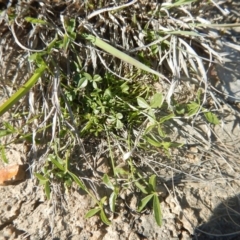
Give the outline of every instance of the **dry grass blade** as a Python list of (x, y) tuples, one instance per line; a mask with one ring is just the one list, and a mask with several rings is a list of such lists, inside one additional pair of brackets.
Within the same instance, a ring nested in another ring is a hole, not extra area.
[[(202, 79), (204, 82), (205, 83), (207, 82), (207, 78), (205, 69), (203, 63), (201, 59), (191, 46), (184, 41), (185, 40), (179, 39), (180, 43), (186, 48), (188, 54), (189, 52), (190, 56), (190, 62), (192, 65), (193, 69), (197, 72), (198, 72), (198, 70), (201, 75)], [(198, 67), (196, 67), (195, 62), (192, 60), (195, 59), (198, 64)]]
[(219, 24), (203, 23), (193, 23), (195, 24), (191, 24), (189, 25), (195, 27), (199, 27), (214, 28), (232, 28), (239, 27), (240, 25), (240, 23), (226, 24)]
[(116, 11), (120, 10), (124, 8), (129, 7), (137, 2), (139, 0), (134, 0), (132, 1), (127, 3), (119, 6), (114, 7), (110, 7), (98, 10), (94, 12), (87, 16), (87, 20), (89, 20), (94, 17), (100, 14), (105, 12)]

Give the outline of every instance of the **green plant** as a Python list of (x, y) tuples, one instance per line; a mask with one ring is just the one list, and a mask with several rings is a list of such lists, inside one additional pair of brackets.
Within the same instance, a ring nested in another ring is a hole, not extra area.
[[(162, 217), (159, 199), (158, 194), (156, 190), (156, 175), (152, 175), (151, 177), (150, 175), (148, 182), (141, 177), (141, 178), (136, 180), (135, 183), (136, 187), (140, 189), (143, 194), (147, 195), (147, 196), (143, 198), (140, 202), (138, 209), (139, 213), (140, 212), (146, 207), (148, 203), (152, 200), (152, 204), (154, 216), (157, 224), (160, 226), (162, 225)], [(140, 183), (140, 181), (141, 179), (144, 183), (144, 185)]]
[(0, 116), (1, 116), (6, 112), (15, 104), (25, 95), (26, 95), (41, 76), (47, 67), (45, 66), (47, 65), (43, 65), (36, 69), (33, 75), (23, 86), (19, 88), (19, 90), (10, 97), (5, 103), (0, 106)]
[[(47, 199), (50, 199), (50, 192), (51, 194), (50, 185), (52, 179), (53, 181), (55, 177), (56, 178), (60, 180), (60, 181), (64, 183), (65, 187), (67, 187), (71, 186), (73, 177), (76, 181), (77, 177), (74, 174), (69, 171), (68, 167), (69, 163), (68, 160), (68, 156), (66, 156), (65, 160), (61, 159), (56, 153), (54, 155), (50, 154), (47, 161), (42, 169), (42, 174), (40, 173), (35, 173), (35, 175), (38, 179), (41, 185), (43, 185), (46, 193)], [(85, 189), (85, 185), (81, 182), (77, 182), (84, 191)], [(57, 147), (57, 145), (54, 146)]]
[[(0, 130), (0, 138), (4, 139), (8, 137), (8, 139), (4, 141), (2, 141), (0, 145), (1, 153), (0, 155), (3, 162), (8, 163), (8, 160), (5, 153), (6, 151), (6, 147), (7, 147), (13, 143), (17, 144), (18, 143), (24, 143), (22, 142), (31, 143), (32, 141), (33, 135), (31, 132), (27, 133), (25, 133), (23, 129), (21, 127), (17, 127), (12, 123), (3, 121), (1, 124), (2, 124), (2, 126)], [(20, 117), (22, 117), (27, 114), (23, 113), (19, 114), (13, 115), (13, 122)], [(47, 125), (37, 130), (36, 133), (37, 134), (40, 132), (47, 130), (51, 125)], [(38, 145), (42, 143), (42, 139), (35, 137), (35, 143)], [(29, 120), (29, 121), (25, 124), (30, 125), (33, 120), (37, 117), (34, 118)]]
[(106, 216), (105, 212), (104, 211), (104, 204), (106, 200), (106, 197), (103, 197), (98, 203), (98, 207), (94, 208), (95, 209), (90, 209), (85, 216), (85, 218), (89, 218), (99, 213), (100, 213), (100, 217), (103, 223), (106, 223), (104, 224), (109, 225), (111, 223)]
[[(146, 10), (144, 19), (132, 8), (126, 9), (122, 18), (121, 6), (101, 9), (103, 0), (97, 4), (93, 1), (84, 2), (76, 11), (83, 13), (89, 12), (89, 16), (74, 18), (76, 13), (66, 15), (72, 8), (66, 8), (60, 16), (55, 16), (55, 4), (39, 6), (40, 19), (29, 17), (33, 14), (27, 8), (19, 13), (13, 9), (7, 13), (13, 25), (15, 20), (22, 19), (22, 28), (37, 30), (40, 42), (47, 43), (43, 50), (28, 49), (17, 42), (24, 53), (35, 52), (26, 60), (33, 70), (33, 76), (9, 98), (0, 108), (0, 117), (9, 110), (35, 86), (41, 76), (40, 88), (35, 90), (35, 95), (40, 103), (38, 107), (38, 113), (31, 113), (26, 105), (24, 114), (18, 109), (18, 116), (27, 118), (26, 124), (28, 131), (7, 122), (1, 122), (0, 137), (15, 136), (13, 142), (25, 140), (29, 142), (41, 143), (36, 134), (42, 134), (42, 139), (46, 136), (45, 132), (51, 128), (50, 137), (52, 145), (44, 145), (48, 150), (48, 156), (41, 169), (35, 175), (44, 187), (47, 198), (50, 199), (52, 184), (63, 183), (67, 191), (73, 182), (94, 199), (97, 206), (86, 214), (87, 218), (99, 214), (102, 221), (106, 224), (111, 224), (105, 213), (105, 205), (107, 201), (112, 212), (116, 212), (117, 200), (120, 191), (131, 186), (133, 181), (145, 196), (141, 201), (138, 209), (140, 213), (151, 201), (156, 222), (160, 227), (162, 219), (158, 194), (156, 188), (156, 175), (152, 175), (147, 182), (141, 175), (138, 168), (132, 159), (135, 151), (139, 154), (144, 153), (147, 157), (161, 149), (166, 156), (171, 157), (171, 148), (180, 148), (183, 144), (172, 140), (169, 133), (175, 118), (179, 116), (188, 118), (203, 113), (209, 123), (218, 125), (219, 121), (216, 114), (204, 107), (201, 92), (193, 93), (194, 97), (181, 103), (174, 100), (176, 94), (174, 84), (169, 85), (168, 79), (191, 80), (197, 76), (202, 79), (207, 87), (207, 77), (202, 58), (196, 51), (202, 50), (221, 62), (221, 56), (205, 44), (201, 31), (201, 27), (208, 27), (191, 14), (189, 9), (177, 8), (181, 6), (185, 6), (196, 1), (192, 0), (180, 0), (170, 3), (156, 4), (153, 9), (146, 0)], [(97, 199), (81, 178), (69, 170), (72, 159), (69, 156), (74, 148), (82, 149), (81, 155), (87, 166), (93, 169), (95, 164), (91, 159), (96, 159), (89, 147), (89, 142), (95, 146), (100, 141), (105, 148), (102, 154), (105, 158), (110, 158), (109, 164), (111, 172), (102, 176), (95, 176), (102, 184), (111, 190), (110, 195)], [(95, 26), (93, 22), (99, 22), (99, 13), (106, 14), (108, 21), (104, 22), (106, 29), (114, 27), (114, 34), (102, 32), (101, 24)], [(0, 145), (2, 159), (7, 162), (5, 150), (6, 144)], [(31, 123), (36, 119), (41, 127), (32, 128)], [(30, 46), (34, 45), (34, 41), (29, 38)], [(120, 167), (123, 161), (127, 170)], [(160, 19), (165, 19), (161, 24), (156, 24)], [(155, 84), (160, 84), (160, 90), (156, 88)], [(137, 1), (130, 1), (128, 7)], [(85, 150), (90, 157), (86, 159)], [(126, 32), (122, 26), (128, 26)], [(188, 17), (193, 16), (190, 23)], [(6, 29), (11, 28), (10, 24)], [(19, 136), (17, 140), (15, 135)]]
[(106, 216), (104, 209), (104, 204), (107, 197), (103, 197), (103, 198), (99, 200), (94, 196), (81, 179), (77, 176), (71, 171), (69, 169), (69, 151), (66, 151), (64, 160), (58, 155), (59, 144), (56, 140), (53, 147), (55, 150), (55, 154), (50, 154), (47, 161), (42, 169), (42, 173), (35, 173), (35, 175), (39, 181), (41, 185), (43, 185), (47, 199), (50, 199), (51, 193), (51, 181), (55, 182), (57, 178), (60, 182), (63, 182), (66, 190), (71, 186), (73, 182), (74, 182), (95, 201), (98, 207), (93, 209), (90, 209), (86, 215), (86, 219), (100, 212), (100, 217), (103, 222), (109, 226), (110, 222)]
[[(107, 188), (111, 189), (113, 191), (109, 197), (109, 202), (110, 210), (113, 212), (115, 212), (116, 199), (117, 199), (119, 192), (119, 187), (116, 183), (115, 186), (111, 181), (108, 175), (106, 174), (105, 173), (102, 179), (103, 183), (107, 186)], [(116, 173), (116, 169), (115, 167), (115, 171)]]
[(201, 112), (203, 113), (206, 120), (210, 123), (216, 125), (220, 123), (219, 119), (218, 119), (217, 115), (207, 109), (203, 107), (203, 105), (201, 101), (202, 92), (200, 88), (197, 93), (197, 96), (195, 101), (192, 101), (189, 103), (180, 104), (176, 103), (175, 107), (176, 113), (180, 115), (185, 114), (186, 114), (189, 116), (193, 116)]

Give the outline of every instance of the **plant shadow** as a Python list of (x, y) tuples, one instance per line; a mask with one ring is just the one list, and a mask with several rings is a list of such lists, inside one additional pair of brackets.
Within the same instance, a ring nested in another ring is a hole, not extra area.
[(208, 222), (205, 223), (201, 225), (195, 229), (195, 233), (193, 239), (196, 240), (209, 240), (207, 239), (216, 240), (239, 240), (240, 238), (240, 195), (236, 195), (236, 196), (228, 199), (220, 204), (214, 209), (213, 213)]

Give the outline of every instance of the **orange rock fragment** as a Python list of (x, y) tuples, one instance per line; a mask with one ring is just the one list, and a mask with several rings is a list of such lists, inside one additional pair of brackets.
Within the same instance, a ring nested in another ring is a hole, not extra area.
[(8, 166), (1, 168), (0, 169), (0, 185), (4, 185), (5, 183), (10, 181), (11, 182), (17, 181), (24, 180), (25, 176), (25, 171), (22, 165), (15, 164), (15, 165)]

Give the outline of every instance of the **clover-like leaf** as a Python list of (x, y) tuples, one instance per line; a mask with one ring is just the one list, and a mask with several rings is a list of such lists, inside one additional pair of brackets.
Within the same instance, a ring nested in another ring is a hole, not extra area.
[(152, 198), (154, 195), (155, 194), (151, 194), (142, 199), (139, 205), (138, 210), (140, 212), (144, 209), (147, 204)]
[(109, 176), (106, 174), (105, 173), (102, 179), (106, 186), (111, 189), (114, 190), (114, 186), (110, 180)]
[(140, 190), (142, 193), (147, 194), (148, 194), (148, 191), (147, 191), (145, 186), (139, 183), (139, 181), (136, 181), (135, 184)]
[(149, 179), (149, 184), (151, 187), (153, 192), (154, 191), (155, 193), (156, 189), (156, 176), (154, 173)]
[(49, 181), (48, 181), (46, 182), (45, 183), (44, 187), (46, 196), (49, 201), (50, 198), (50, 191), (51, 193)]
[(213, 124), (216, 125), (220, 123), (220, 122), (217, 116), (215, 116), (217, 115), (211, 112), (205, 112), (204, 115), (208, 122)]
[(84, 183), (83, 184), (82, 180), (79, 179), (76, 175), (71, 172), (68, 172), (68, 173), (78, 185), (82, 190), (86, 191), (86, 187)]
[(110, 225), (111, 223), (106, 216), (106, 215), (103, 209), (101, 209), (100, 213), (100, 217), (104, 224), (105, 223), (106, 225)]
[(153, 199), (153, 210), (155, 219), (159, 227), (160, 226), (162, 225), (162, 215), (160, 205), (159, 199), (157, 195), (158, 194), (154, 194)]
[(95, 215), (99, 212), (100, 212), (101, 209), (98, 207), (97, 208), (91, 209), (86, 213), (85, 218), (89, 218)]
[(188, 114), (188, 116), (191, 116), (197, 113), (200, 107), (200, 105), (199, 104), (195, 102), (190, 102), (192, 103), (187, 104)]
[(139, 106), (140, 107), (145, 109), (150, 108), (149, 104), (141, 97), (137, 97), (137, 102)]
[(153, 108), (160, 108), (162, 105), (163, 101), (163, 97), (162, 93), (155, 93), (150, 102), (150, 106)]
[(115, 212), (116, 200), (118, 196), (119, 190), (119, 188), (117, 187), (115, 187), (113, 192), (112, 193), (109, 198), (109, 202), (110, 208), (112, 212)]

